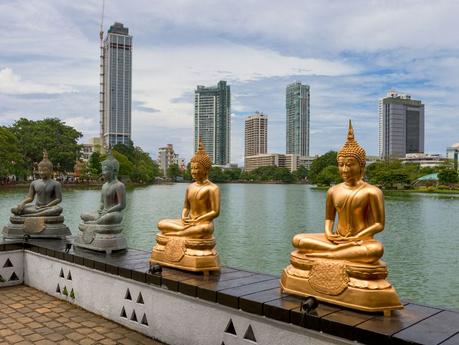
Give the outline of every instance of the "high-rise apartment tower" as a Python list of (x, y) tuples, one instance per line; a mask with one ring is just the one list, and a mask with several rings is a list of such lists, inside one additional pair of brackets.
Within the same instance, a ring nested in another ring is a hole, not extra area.
[(101, 82), (103, 86), (101, 110), (101, 132), (103, 144), (105, 148), (111, 147), (119, 143), (125, 144), (129, 144), (131, 139), (131, 100), (132, 78), (132, 38), (129, 34), (128, 28), (124, 27), (122, 23), (114, 23), (109, 29), (104, 41), (103, 46), (102, 62)]
[(304, 85), (298, 81), (287, 86), (286, 91), (286, 154), (297, 154), (303, 156), (309, 156), (310, 128), (310, 89), (308, 85)]
[(419, 100), (413, 100), (409, 95), (399, 94), (395, 91), (389, 91), (386, 96), (379, 101), (379, 154), (381, 158), (400, 157), (404, 157), (408, 153), (424, 153), (424, 104)]
[(268, 153), (267, 152), (267, 145), (268, 123), (268, 117), (262, 113), (256, 112), (255, 114), (248, 116), (245, 120), (245, 157)]
[(230, 86), (226, 84), (226, 81), (219, 81), (217, 85), (212, 87), (198, 86), (195, 92), (194, 141), (194, 149), (196, 153), (200, 137), (210, 158), (215, 165), (226, 165), (230, 163), (230, 150), (231, 122), (230, 113), (231, 109), (230, 90)]

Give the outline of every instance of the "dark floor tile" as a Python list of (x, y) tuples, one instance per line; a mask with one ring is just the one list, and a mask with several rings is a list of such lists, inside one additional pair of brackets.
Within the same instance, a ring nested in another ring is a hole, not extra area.
[(118, 275), (119, 271), (118, 273), (118, 266), (107, 263), (105, 264), (106, 268), (106, 272), (114, 275)]
[(241, 278), (227, 280), (221, 281), (212, 281), (198, 286), (198, 297), (207, 300), (215, 302), (217, 301), (217, 291), (226, 289), (239, 287), (250, 284), (269, 280), (273, 280), (273, 276), (269, 275), (255, 274), (250, 276)]
[(68, 262), (74, 262), (74, 256), (73, 254), (65, 253), (64, 254), (64, 260)]
[[(166, 286), (170, 290), (175, 291), (179, 291), (179, 284), (184, 281), (188, 279), (194, 278), (202, 276), (202, 273), (198, 273), (188, 272), (172, 269), (167, 269), (163, 268), (161, 275), (161, 284)], [(189, 285), (184, 283), (183, 285)]]
[(217, 291), (217, 303), (238, 309), (240, 308), (239, 304), (239, 300), (240, 296), (246, 295), (267, 290), (275, 289), (275, 288), (279, 287), (279, 279), (272, 279), (266, 281), (258, 282), (238, 287), (236, 287)]
[(276, 288), (255, 293), (240, 296), (239, 301), (239, 308), (247, 312), (256, 314), (263, 315), (263, 306), (266, 302), (282, 298), (287, 296), (281, 293), (280, 288), (276, 286)]
[(157, 274), (151, 274), (147, 273), (146, 276), (146, 283), (148, 284), (157, 285), (161, 285), (161, 275)]
[(402, 343), (401, 341), (414, 343), (429, 344), (439, 344), (444, 341), (445, 341), (459, 331), (459, 313), (448, 311), (442, 311), (417, 323), (393, 335), (392, 339), (395, 344)]
[(95, 264), (94, 260), (85, 257), (84, 260), (84, 266), (90, 268), (94, 268)]
[(146, 274), (145, 272), (141, 272), (133, 270), (132, 271), (132, 279), (139, 282), (144, 283), (146, 282)]
[[(300, 326), (307, 328), (312, 329), (319, 331), (321, 330), (321, 318), (338, 311), (343, 310), (339, 307), (335, 306), (324, 303), (319, 303), (318, 307), (310, 312), (306, 313), (302, 311), (300, 307), (292, 309), (290, 313), (291, 323)], [(328, 332), (325, 328), (323, 332)]]
[(98, 261), (94, 261), (94, 268), (97, 270), (104, 272), (106, 271), (106, 264), (103, 262)]
[(301, 305), (301, 299), (293, 296), (288, 296), (283, 298), (270, 301), (263, 304), (263, 313), (266, 317), (280, 321), (287, 322), (287, 323), (291, 322), (290, 319), (290, 310), (297, 308)]
[(453, 336), (449, 338), (445, 341), (440, 344), (442, 345), (458, 345), (459, 343), (459, 332)]
[(364, 343), (376, 343), (383, 340), (388, 342), (392, 335), (412, 325), (437, 313), (441, 311), (438, 309), (412, 304), (407, 304), (404, 309), (397, 311), (393, 311), (391, 316), (387, 317), (380, 315), (373, 318), (356, 326), (355, 332), (357, 340)]
[(355, 328), (356, 326), (373, 318), (378, 315), (373, 313), (368, 313), (344, 309), (339, 311), (329, 314), (321, 318), (321, 330), (327, 333), (351, 340), (356, 340)]
[(122, 267), (118, 267), (118, 274), (123, 277), (126, 278), (131, 279), (132, 277), (132, 270), (127, 268)]

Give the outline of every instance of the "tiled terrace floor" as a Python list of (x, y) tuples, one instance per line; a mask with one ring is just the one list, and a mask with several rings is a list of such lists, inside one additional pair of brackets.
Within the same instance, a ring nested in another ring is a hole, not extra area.
[(136, 332), (84, 310), (76, 306), (48, 295), (30, 287), (20, 285), (0, 289), (0, 344), (14, 344), (18, 345), (33, 344), (43, 345), (60, 344), (66, 345), (75, 344), (87, 345), (94, 344), (144, 344), (148, 345), (163, 344)]

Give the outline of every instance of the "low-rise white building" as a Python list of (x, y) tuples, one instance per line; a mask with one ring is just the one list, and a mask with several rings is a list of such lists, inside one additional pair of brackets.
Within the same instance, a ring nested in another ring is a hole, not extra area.
[(403, 164), (419, 164), (421, 168), (428, 167), (436, 167), (441, 165), (448, 161), (448, 159), (444, 157), (443, 157), (439, 154), (432, 154), (416, 153), (412, 153), (410, 154), (406, 154), (405, 158), (400, 158)]
[(281, 167), (285, 167), (291, 172), (295, 171), (302, 165), (309, 169), (313, 160), (317, 157), (312, 157), (302, 156), (295, 154), (286, 154), (273, 153), (269, 154), (265, 154), (250, 156), (245, 157), (245, 162), (244, 171), (251, 171), (256, 169), (260, 167), (271, 166)]

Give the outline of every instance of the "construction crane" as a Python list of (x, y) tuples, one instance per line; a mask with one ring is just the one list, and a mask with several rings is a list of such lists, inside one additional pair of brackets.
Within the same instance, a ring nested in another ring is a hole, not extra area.
[(102, 7), (100, 23), (100, 30), (99, 34), (100, 42), (100, 133), (101, 147), (103, 151), (105, 147), (104, 141), (105, 125), (104, 121), (105, 101), (104, 93), (105, 83), (104, 68), (105, 62), (104, 55), (104, 45), (103, 41), (104, 37), (103, 25), (104, 15), (105, 4), (105, 0), (102, 0)]

